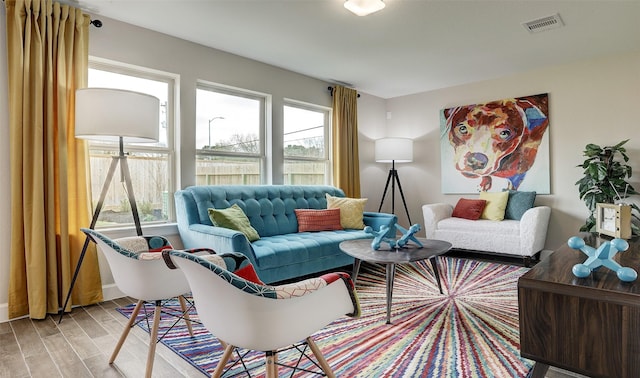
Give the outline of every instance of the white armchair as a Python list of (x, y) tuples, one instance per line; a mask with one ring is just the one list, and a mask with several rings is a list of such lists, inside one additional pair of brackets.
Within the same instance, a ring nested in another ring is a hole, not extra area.
[(530, 265), (531, 259), (544, 248), (551, 209), (547, 206), (536, 206), (526, 211), (520, 220), (509, 220), (495, 221), (482, 219), (478, 220), (471, 220), (452, 217), (453, 206), (445, 203), (423, 204), (424, 227), (427, 238), (442, 240), (452, 243), (453, 249), (459, 249), (508, 255), (522, 257), (526, 266)]

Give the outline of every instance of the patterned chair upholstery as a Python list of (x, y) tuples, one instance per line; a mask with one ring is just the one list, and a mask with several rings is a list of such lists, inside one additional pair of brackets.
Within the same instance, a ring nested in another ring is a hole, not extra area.
[(338, 318), (345, 315), (356, 317), (360, 316), (360, 309), (354, 285), (347, 273), (331, 273), (297, 282), (276, 286), (265, 285), (247, 280), (200, 256), (176, 250), (162, 251), (169, 265), (177, 267), (184, 272), (191, 289), (200, 319), (206, 328), (214, 335), (225, 342), (225, 351), (212, 376), (220, 378), (235, 347), (266, 352), (266, 377), (278, 377), (277, 351), (300, 342), (307, 344), (315, 356), (320, 366), (328, 377), (334, 376), (322, 353), (310, 336)]
[[(138, 315), (143, 308), (146, 301), (155, 303), (154, 311), (146, 316), (153, 315), (146, 369), (146, 377), (151, 377), (158, 335), (158, 331), (161, 315), (162, 301), (177, 297), (180, 303), (183, 317), (186, 322), (190, 335), (193, 336), (185, 294), (189, 293), (190, 287), (182, 271), (168, 269), (160, 251), (173, 248), (167, 239), (161, 236), (141, 236), (127, 237), (113, 240), (95, 230), (87, 229), (82, 229), (98, 246), (109, 264), (115, 283), (124, 294), (138, 300), (130, 319), (121, 336), (109, 360), (110, 364), (114, 362), (132, 327), (138, 323)], [(187, 253), (198, 254), (203, 254), (203, 259), (224, 266), (237, 274), (260, 283), (255, 271), (243, 255), (230, 253), (221, 256), (208, 249), (191, 249)]]

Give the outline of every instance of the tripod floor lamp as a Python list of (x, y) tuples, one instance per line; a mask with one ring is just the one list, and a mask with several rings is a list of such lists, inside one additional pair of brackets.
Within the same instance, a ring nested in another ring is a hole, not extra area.
[(398, 174), (395, 168), (395, 163), (400, 163), (411, 162), (413, 159), (413, 140), (406, 138), (383, 138), (375, 141), (375, 161), (381, 163), (392, 163), (387, 179), (378, 212), (380, 212), (386, 196), (389, 185), (391, 182), (391, 205), (392, 213), (395, 214), (395, 184), (398, 187), (409, 223), (411, 225), (410, 217)]
[[(100, 214), (117, 166), (120, 166), (120, 177), (125, 186), (132, 213), (137, 235), (141, 237), (142, 233), (139, 215), (132, 185), (127, 156), (124, 151), (124, 143), (144, 143), (157, 142), (159, 135), (159, 117), (160, 111), (158, 98), (146, 94), (125, 90), (101, 88), (84, 88), (76, 91), (75, 138), (89, 139), (106, 142), (119, 142), (119, 154), (113, 157), (98, 201), (89, 228), (94, 229)], [(88, 236), (85, 241), (74, 272), (66, 298), (61, 310), (59, 322), (61, 322), (77, 278), (90, 241)]]

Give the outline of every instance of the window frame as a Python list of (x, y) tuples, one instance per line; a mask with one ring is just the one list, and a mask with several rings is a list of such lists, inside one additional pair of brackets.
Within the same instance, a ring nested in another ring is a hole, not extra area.
[[(163, 154), (167, 156), (168, 174), (167, 189), (168, 193), (167, 220), (148, 221), (146, 222), (141, 219), (141, 226), (146, 227), (156, 225), (175, 223), (176, 219), (175, 207), (173, 195), (177, 189), (177, 175), (178, 153), (175, 142), (179, 123), (176, 117), (178, 104), (177, 103), (180, 79), (179, 75), (146, 67), (90, 56), (88, 68), (118, 74), (167, 83), (166, 128), (167, 136), (166, 147), (156, 145), (152, 143), (148, 144), (125, 143), (125, 153), (140, 153)], [(109, 151), (117, 155), (119, 151), (119, 142), (107, 143), (88, 140), (88, 151), (90, 156), (92, 150)], [(124, 224), (111, 227), (106, 227), (103, 229), (127, 227), (132, 228), (133, 224)], [(96, 201), (99, 198), (94, 198), (92, 193), (92, 200)]]
[[(282, 135), (283, 157), (283, 165), (285, 165), (287, 161), (298, 162), (321, 162), (325, 164), (325, 172), (324, 185), (333, 185), (332, 142), (332, 116), (333, 112), (332, 108), (315, 104), (288, 98), (284, 98), (282, 110), (283, 110), (283, 131)], [(284, 122), (284, 107), (289, 107), (312, 111), (319, 112), (324, 114), (324, 158), (302, 157), (288, 157), (284, 155), (285, 140), (284, 139), (286, 132)], [(283, 181), (286, 176), (283, 171)]]
[[(259, 183), (264, 184), (270, 183), (271, 179), (267, 177), (268, 165), (271, 161), (267, 155), (267, 151), (271, 151), (267, 144), (271, 139), (271, 133), (268, 131), (271, 124), (269, 119), (271, 114), (269, 110), (271, 103), (271, 95), (259, 92), (221, 84), (198, 80), (196, 84), (196, 104), (197, 102), (197, 90), (209, 91), (226, 95), (259, 101), (259, 128), (258, 132), (259, 144), (259, 153), (254, 153), (227, 151), (219, 151), (199, 148), (195, 145), (195, 164), (197, 164), (198, 158), (204, 156), (243, 158), (254, 158), (258, 160), (259, 166)], [(194, 134), (194, 145), (197, 137), (197, 130)], [(197, 185), (197, 167), (195, 185)], [(196, 120), (197, 118), (198, 109), (196, 109)], [(193, 129), (197, 129), (196, 124)]]

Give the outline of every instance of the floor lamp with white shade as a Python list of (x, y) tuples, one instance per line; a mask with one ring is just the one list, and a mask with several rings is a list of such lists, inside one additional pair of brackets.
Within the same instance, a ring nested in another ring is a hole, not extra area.
[(391, 184), (391, 198), (392, 213), (395, 214), (395, 184), (397, 184), (410, 226), (411, 222), (407, 206), (397, 171), (395, 168), (395, 163), (401, 163), (412, 162), (413, 158), (413, 140), (406, 138), (383, 138), (375, 141), (375, 161), (381, 163), (392, 163), (385, 186), (378, 212), (381, 211), (390, 182)]
[[(119, 143), (119, 154), (113, 157), (98, 201), (89, 228), (94, 229), (103, 206), (106, 196), (117, 166), (119, 165), (121, 181), (125, 186), (132, 213), (137, 235), (141, 237), (142, 233), (139, 215), (132, 185), (127, 156), (124, 151), (124, 143), (150, 143), (157, 142), (159, 137), (159, 116), (160, 112), (159, 99), (150, 95), (126, 90), (103, 88), (85, 88), (76, 91), (75, 133), (76, 138)], [(62, 307), (59, 321), (60, 323), (69, 300), (90, 240), (86, 237), (64, 304)]]

